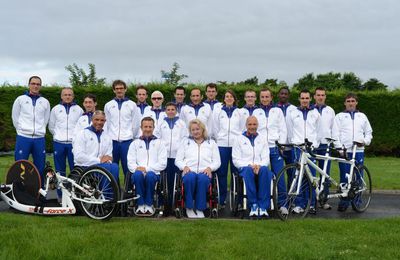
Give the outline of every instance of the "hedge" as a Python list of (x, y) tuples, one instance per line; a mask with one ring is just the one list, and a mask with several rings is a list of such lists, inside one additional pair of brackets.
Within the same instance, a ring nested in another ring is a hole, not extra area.
[[(372, 143), (367, 149), (368, 154), (400, 156), (400, 140), (398, 137), (398, 132), (400, 128), (400, 91), (390, 91), (359, 92), (359, 109), (367, 115), (371, 123), (373, 130), (373, 139)], [(11, 86), (13, 87), (0, 87), (0, 93), (2, 100), (0, 107), (0, 151), (8, 151), (13, 150), (15, 142), (15, 130), (12, 125), (11, 114), (12, 105), (16, 97), (24, 93), (28, 88)], [(98, 108), (102, 109), (107, 101), (113, 98), (114, 95), (110, 87), (104, 87), (100, 88), (74, 88), (77, 103), (81, 105), (83, 97), (86, 93), (93, 93), (97, 95), (98, 99)], [(221, 85), (218, 90), (220, 100), (222, 99), (224, 91), (229, 88), (233, 89), (237, 95), (240, 107), (244, 103), (243, 98), (245, 90), (250, 89), (258, 90), (259, 87), (244, 85)], [(344, 90), (339, 90), (328, 93), (327, 103), (337, 112), (343, 111), (343, 99), (346, 93)], [(48, 99), (52, 107), (60, 102), (60, 87), (43, 87), (41, 91), (42, 95)], [(166, 102), (173, 99), (173, 91), (171, 87), (165, 84), (154, 83), (150, 83), (146, 85), (150, 93), (155, 90), (159, 90), (164, 93)], [(291, 91), (291, 103), (298, 106), (298, 91)], [(135, 89), (133, 85), (130, 85), (127, 92), (127, 96), (135, 100)], [(46, 136), (48, 151), (52, 151), (51, 136), (48, 132)], [(199, 87), (204, 90), (204, 85), (192, 85), (187, 86), (188, 90), (194, 87)], [(187, 94), (187, 100), (190, 95)], [(277, 90), (272, 90), (276, 93)]]

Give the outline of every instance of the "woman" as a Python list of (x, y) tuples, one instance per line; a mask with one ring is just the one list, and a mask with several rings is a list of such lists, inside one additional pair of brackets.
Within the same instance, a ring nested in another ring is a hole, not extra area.
[(218, 171), (220, 198), (220, 204), (222, 208), (224, 207), (227, 194), (227, 181), (228, 165), (230, 162), (231, 172), (235, 172), (236, 169), (232, 162), (232, 147), (235, 139), (242, 133), (241, 110), (237, 108), (237, 99), (235, 93), (231, 90), (227, 90), (224, 96), (224, 102), (221, 108), (214, 111), (213, 128), (214, 137), (218, 145), (221, 161), (221, 166)]
[[(190, 137), (183, 140), (178, 150), (175, 161), (175, 164), (182, 172), (185, 195), (186, 214), (190, 218), (204, 218), (204, 214), (203, 212), (206, 208), (206, 198), (207, 190), (211, 180), (212, 172), (217, 170), (220, 166), (220, 157), (217, 145), (214, 140), (208, 138), (205, 126), (200, 120), (195, 119), (189, 122), (189, 127)], [(192, 203), (194, 199), (196, 203)]]
[(156, 136), (162, 140), (166, 148), (168, 155), (168, 159), (166, 171), (167, 175), (167, 179), (168, 193), (169, 197), (168, 202), (169, 207), (172, 207), (172, 198), (174, 182), (175, 173), (177, 173), (178, 169), (175, 165), (175, 159), (178, 148), (181, 142), (184, 138), (188, 136), (188, 130), (186, 125), (183, 120), (182, 120), (177, 117), (177, 105), (171, 102), (166, 104), (165, 111), (167, 116), (163, 120), (159, 120), (156, 130), (154, 134)]

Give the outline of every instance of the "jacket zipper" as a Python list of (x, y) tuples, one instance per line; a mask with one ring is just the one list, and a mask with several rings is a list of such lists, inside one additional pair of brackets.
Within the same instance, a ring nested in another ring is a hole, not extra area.
[(199, 173), (199, 169), (200, 157), (200, 144), (195, 143), (198, 145), (198, 158), (197, 169), (197, 173)]

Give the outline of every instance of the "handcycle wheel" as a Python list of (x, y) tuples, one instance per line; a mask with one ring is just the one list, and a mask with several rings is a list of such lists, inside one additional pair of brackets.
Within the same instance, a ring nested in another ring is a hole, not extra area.
[(79, 180), (78, 184), (83, 187), (90, 192), (92, 192), (90, 196), (82, 192), (78, 193), (79, 198), (85, 201), (79, 201), (82, 211), (89, 217), (93, 219), (100, 220), (106, 220), (112, 217), (118, 206), (117, 202), (119, 199), (119, 189), (117, 184), (114, 178), (108, 171), (101, 167), (97, 166), (93, 166), (86, 169)]
[[(274, 204), (275, 211), (277, 216), (282, 220), (294, 219), (299, 218), (304, 218), (307, 214), (311, 204), (312, 188), (311, 182), (307, 175), (303, 173), (303, 177), (298, 194), (297, 192), (297, 188), (300, 176), (299, 172), (300, 170), (300, 165), (295, 163), (285, 166), (279, 173), (274, 184), (273, 192)], [(287, 181), (287, 192), (278, 189), (278, 184), (282, 178)], [(281, 207), (286, 207), (288, 211), (288, 214), (283, 214), (280, 210)], [(294, 210), (297, 205), (303, 209), (301, 212), (297, 213)]]
[(353, 178), (351, 185), (350, 192), (354, 197), (351, 202), (352, 208), (357, 212), (364, 212), (369, 206), (371, 199), (372, 193), (372, 189), (371, 176), (369, 171), (367, 167), (362, 165), (358, 165), (360, 166), (354, 167)]

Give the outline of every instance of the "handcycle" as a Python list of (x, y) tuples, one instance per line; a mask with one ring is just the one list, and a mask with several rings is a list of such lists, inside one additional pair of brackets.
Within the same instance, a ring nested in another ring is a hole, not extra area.
[[(279, 191), (277, 185), (278, 181), (275, 182), (273, 190), (275, 194), (274, 198), (275, 210), (283, 206), (288, 209), (288, 214), (283, 214), (278, 210), (276, 212), (280, 219), (285, 220), (292, 218), (302, 218), (306, 216), (310, 208), (314, 188), (316, 203), (323, 205), (328, 199), (335, 198), (350, 201), (353, 209), (357, 212), (364, 212), (370, 204), (372, 191), (371, 176), (367, 167), (356, 163), (355, 158), (356, 150), (361, 144), (357, 142), (353, 142), (352, 153), (352, 159), (347, 158), (347, 154), (346, 149), (334, 149), (333, 144), (335, 140), (327, 138), (329, 144), (327, 149), (325, 155), (318, 155), (313, 153), (312, 144), (306, 139), (303, 144), (278, 144), (279, 148), (291, 147), (300, 151), (299, 162), (287, 165), (279, 172), (277, 179), (288, 177), (287, 187), (287, 191)], [(347, 182), (343, 183), (335, 181), (332, 177), (327, 174), (327, 165), (328, 161), (334, 161), (350, 165), (350, 171), (346, 174)], [(330, 184), (336, 188), (336, 192), (328, 193), (324, 192), (325, 189), (329, 189)], [(322, 170), (313, 160), (324, 160), (324, 165)], [(313, 176), (310, 170), (310, 167), (316, 170), (320, 175), (320, 177)], [(293, 209), (301, 204), (302, 212), (296, 212)], [(279, 200), (278, 197), (285, 197), (285, 200)], [(334, 152), (335, 156), (329, 155)]]
[[(104, 168), (97, 166), (93, 166), (85, 168), (76, 168), (69, 177), (62, 176), (59, 172), (55, 172), (47, 162), (47, 164), (44, 172), (45, 180), (43, 189), (42, 187), (41, 177), (37, 169), (30, 161), (24, 160), (18, 160), (10, 167), (6, 176), (6, 184), (1, 184), (0, 189), (0, 197), (4, 201), (11, 207), (18, 211), (28, 213), (44, 215), (71, 215), (77, 213), (77, 209), (92, 219), (101, 220), (105, 220), (110, 219), (118, 208), (118, 204), (124, 203), (139, 198), (135, 197), (123, 200), (119, 200), (119, 188), (117, 183), (111, 174)], [(51, 192), (56, 190), (60, 190), (62, 194), (61, 199), (55, 202), (46, 198)]]

